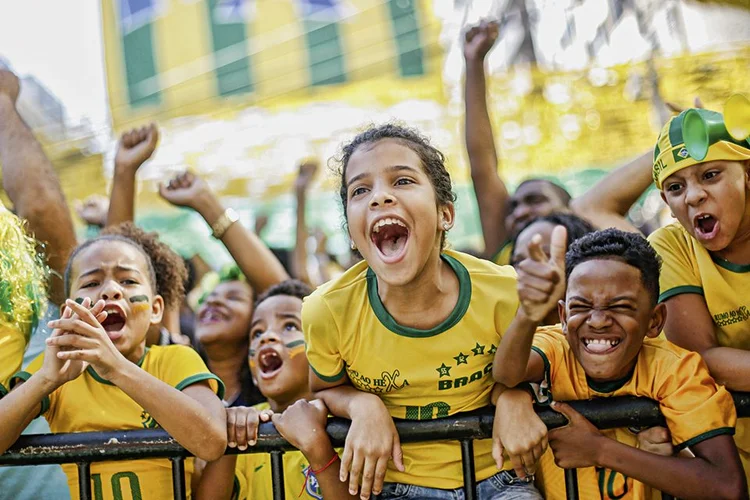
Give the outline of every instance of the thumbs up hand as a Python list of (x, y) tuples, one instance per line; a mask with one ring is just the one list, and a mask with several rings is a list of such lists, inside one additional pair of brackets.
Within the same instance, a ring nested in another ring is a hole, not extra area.
[(549, 258), (542, 248), (542, 238), (538, 234), (533, 237), (529, 245), (528, 252), (529, 257), (518, 265), (518, 292), (522, 310), (527, 318), (536, 322), (540, 322), (556, 307), (559, 300), (563, 299), (565, 291), (565, 254), (567, 246), (567, 230), (562, 226), (556, 226), (551, 235), (550, 250)]

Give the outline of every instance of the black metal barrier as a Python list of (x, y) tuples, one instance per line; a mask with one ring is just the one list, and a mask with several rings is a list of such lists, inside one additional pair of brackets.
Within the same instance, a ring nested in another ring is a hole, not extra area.
[[(173, 491), (175, 499), (186, 499), (184, 459), (191, 455), (163, 430), (130, 430), (122, 431), (27, 435), (23, 436), (4, 454), (0, 456), (0, 465), (29, 465), (75, 463), (78, 467), (80, 500), (91, 500), (90, 462), (155, 458), (169, 458), (172, 462)], [(458, 440), (461, 446), (465, 500), (476, 500), (476, 481), (474, 471), (473, 440), (491, 438), (494, 408), (486, 408), (476, 411), (439, 419), (420, 421), (396, 420), (396, 427), (403, 443), (439, 440)], [(656, 402), (633, 396), (570, 402), (571, 406), (600, 429), (655, 426), (665, 424)], [(259, 429), (257, 445), (242, 452), (236, 449), (227, 449), (227, 454), (254, 453), (270, 453), (274, 500), (285, 500), (282, 456), (284, 451), (295, 449), (280, 436), (271, 423), (262, 423)], [(335, 448), (343, 446), (350, 423), (345, 419), (332, 418), (326, 427)], [(564, 416), (548, 408), (537, 408), (539, 416), (550, 430), (567, 424)], [(750, 393), (737, 393), (733, 395), (739, 417), (750, 417)], [(565, 479), (567, 499), (578, 499), (576, 471), (567, 469)]]

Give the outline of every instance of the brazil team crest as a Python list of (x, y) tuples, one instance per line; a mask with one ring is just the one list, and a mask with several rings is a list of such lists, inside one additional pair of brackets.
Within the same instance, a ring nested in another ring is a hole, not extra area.
[(322, 493), (317, 479), (315, 475), (312, 471), (309, 465), (302, 470), (302, 475), (306, 478), (305, 487), (305, 491), (309, 497), (319, 500), (323, 499)]

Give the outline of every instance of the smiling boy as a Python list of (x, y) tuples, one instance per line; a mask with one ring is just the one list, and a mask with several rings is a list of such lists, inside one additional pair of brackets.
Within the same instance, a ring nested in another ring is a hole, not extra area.
[[(683, 498), (747, 498), (747, 485), (732, 437), (736, 416), (730, 394), (714, 382), (700, 356), (658, 338), (666, 318), (665, 306), (657, 303), (659, 292), (659, 259), (643, 237), (613, 229), (592, 233), (572, 243), (564, 259), (565, 230), (555, 229), (549, 260), (535, 239), (529, 249), (530, 257), (519, 266), (519, 293), (521, 307), (497, 351), (493, 371), (496, 381), (510, 387), (524, 381), (542, 384), (537, 399), (567, 416), (569, 424), (546, 435), (559, 467), (578, 468), (581, 491), (598, 491), (600, 498), (651, 498), (651, 488)], [(677, 450), (689, 447), (695, 458), (656, 455), (636, 448), (636, 436), (625, 429), (600, 431), (568, 405), (556, 401), (621, 396), (641, 396), (658, 401)], [(553, 327), (535, 333), (539, 321), (557, 304), (563, 330)], [(499, 441), (514, 438), (506, 432)], [(520, 424), (513, 432), (524, 432)]]

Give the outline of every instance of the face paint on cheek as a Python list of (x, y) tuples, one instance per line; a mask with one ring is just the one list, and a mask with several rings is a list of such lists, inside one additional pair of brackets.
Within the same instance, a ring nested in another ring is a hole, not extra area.
[(84, 299), (79, 297), (78, 297), (74, 299), (75, 302), (79, 304), (79, 305), (83, 303)]
[(289, 355), (290, 359), (292, 359), (299, 354), (304, 353), (306, 345), (304, 340), (298, 340), (285, 344), (285, 346), (289, 351)]
[(149, 298), (145, 295), (137, 295), (130, 298), (129, 300), (133, 305), (134, 311), (141, 312), (150, 309)]

